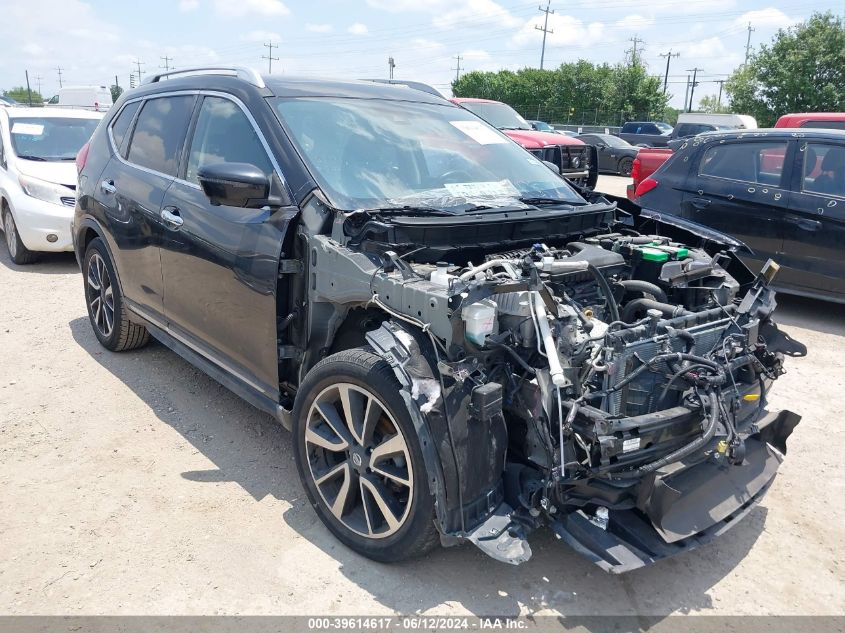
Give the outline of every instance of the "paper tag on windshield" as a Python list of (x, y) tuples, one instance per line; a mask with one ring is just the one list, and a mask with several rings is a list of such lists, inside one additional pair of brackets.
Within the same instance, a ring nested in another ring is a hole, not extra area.
[(31, 135), (38, 136), (43, 134), (44, 129), (44, 125), (31, 123), (15, 122), (12, 126), (11, 133), (16, 134)]
[(465, 183), (444, 183), (444, 187), (454, 196), (468, 198), (518, 198), (521, 194), (509, 180), (506, 179), (501, 181), (471, 182)]
[(450, 124), (460, 130), (477, 142), (481, 145), (506, 143), (508, 139), (486, 125), (479, 121), (450, 121)]

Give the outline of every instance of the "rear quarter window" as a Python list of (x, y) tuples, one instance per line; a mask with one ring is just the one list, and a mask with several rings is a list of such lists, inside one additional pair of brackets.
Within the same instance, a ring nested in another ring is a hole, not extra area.
[(181, 152), (195, 100), (193, 95), (151, 98), (145, 102), (138, 117), (128, 151), (128, 160), (132, 163), (171, 176), (176, 176)]
[(126, 105), (112, 123), (110, 127), (112, 138), (115, 146), (121, 156), (125, 156), (123, 149), (123, 143), (126, 137), (133, 119), (142, 102), (138, 101)]

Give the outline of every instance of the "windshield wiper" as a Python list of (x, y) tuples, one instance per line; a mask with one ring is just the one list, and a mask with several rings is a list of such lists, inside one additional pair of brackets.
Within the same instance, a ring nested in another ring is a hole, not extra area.
[(45, 162), (47, 161), (47, 159), (43, 157), (39, 156), (31, 155), (18, 155), (18, 158), (26, 160)]
[(518, 199), (525, 204), (534, 206), (555, 205), (578, 206), (585, 204), (578, 201), (566, 200), (548, 197), (522, 197)]
[(409, 215), (429, 215), (450, 216), (456, 214), (442, 210), (429, 207), (424, 207), (409, 205), (403, 206), (385, 207), (358, 209), (354, 211), (365, 213), (376, 214)]

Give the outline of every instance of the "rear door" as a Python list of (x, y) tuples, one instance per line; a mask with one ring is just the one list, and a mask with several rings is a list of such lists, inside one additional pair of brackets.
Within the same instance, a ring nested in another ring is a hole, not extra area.
[(782, 253), (779, 260), (783, 267), (776, 283), (801, 292), (845, 297), (845, 142), (825, 141), (821, 142), (802, 142), (795, 157), (792, 202), (785, 216), (786, 221)]
[(784, 217), (789, 208), (790, 196), (788, 185), (788, 154), (792, 144), (788, 141), (759, 141), (738, 140), (734, 141), (706, 143), (698, 153), (694, 190), (685, 192), (682, 204), (685, 217), (728, 234), (744, 242), (754, 253), (742, 256), (753, 270), (757, 270), (769, 258), (778, 259), (784, 237)]
[(109, 237), (114, 241), (112, 251), (124, 295), (130, 304), (147, 316), (159, 322), (163, 322), (163, 286), (161, 273), (160, 246), (165, 229), (160, 216), (161, 205), (165, 194), (177, 173), (186, 131), (196, 95), (174, 95), (127, 103), (109, 129), (109, 141), (112, 145), (113, 156), (106, 166), (94, 188), (94, 197), (103, 208), (110, 228)]
[(162, 211), (177, 219), (168, 226), (161, 253), (165, 306), (169, 329), (172, 334), (262, 394), (278, 402), (277, 284), (282, 245), (289, 222), (298, 211), (295, 207), (251, 209), (212, 205), (200, 187), (196, 172), (205, 164), (234, 162), (254, 164), (275, 180), (277, 192), (282, 190), (280, 173), (254, 120), (241, 102), (226, 94), (202, 96), (193, 122), (185, 162), (178, 178), (164, 196)]

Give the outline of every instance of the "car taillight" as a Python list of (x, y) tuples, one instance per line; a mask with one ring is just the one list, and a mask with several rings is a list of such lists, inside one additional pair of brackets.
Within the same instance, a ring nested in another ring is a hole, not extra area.
[(657, 187), (659, 183), (658, 181), (650, 177), (640, 182), (636, 189), (635, 193), (635, 197), (639, 197), (647, 193)]
[(641, 164), (640, 158), (636, 157), (633, 162), (631, 172), (631, 176), (634, 182), (638, 182), (640, 178)]
[(79, 151), (76, 156), (75, 162), (79, 174), (84, 168), (86, 163), (90, 145), (90, 143), (86, 142)]

